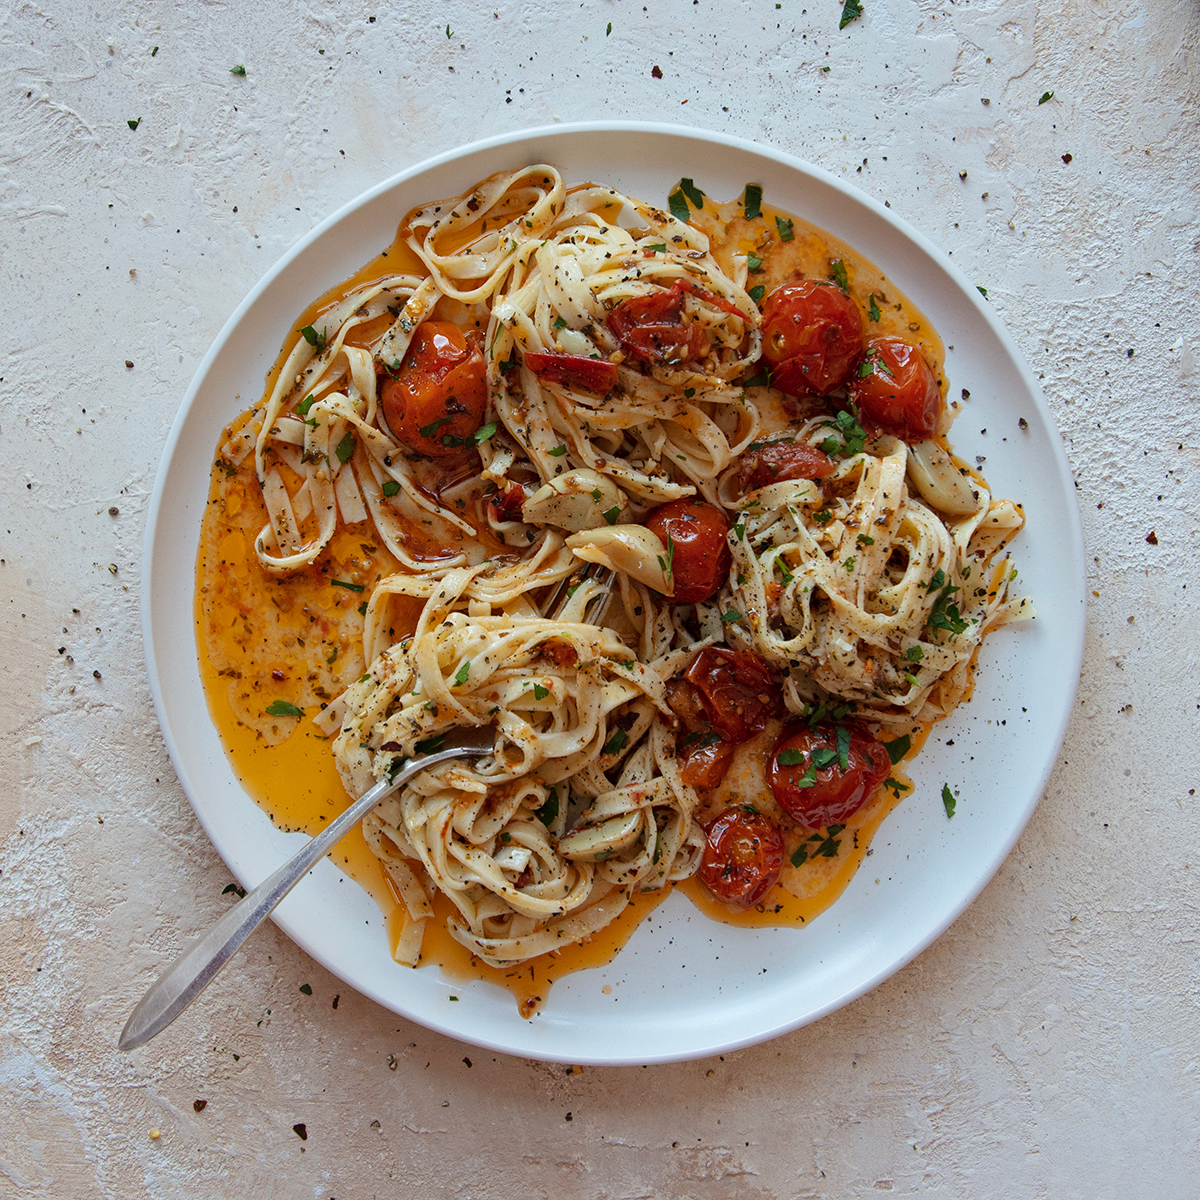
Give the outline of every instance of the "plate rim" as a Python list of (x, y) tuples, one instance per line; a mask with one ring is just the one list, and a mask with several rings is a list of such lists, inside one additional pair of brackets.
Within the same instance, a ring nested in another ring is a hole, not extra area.
[[(945, 271), (982, 317), (1024, 384), (1043, 421), (1060, 483), (1073, 479), (1062, 437), (1033, 371), (993, 308), (983, 302), (965, 273), (928, 238), (873, 197), (818, 166), (788, 152), (730, 134), (662, 122), (592, 121), (535, 126), (485, 138), (435, 154), (395, 173), (344, 203), (290, 246), (259, 279), (226, 320), (197, 367), (164, 442), (148, 509), (143, 546), (141, 585), (142, 635), (150, 692), (169, 757), (192, 808), (217, 852), (243, 884), (250, 882), (230, 862), (191, 781), (191, 775), (171, 729), (155, 645), (154, 563), (156, 542), (170, 467), (179, 451), (184, 426), (211, 369), (244, 317), (276, 279), (327, 233), (358, 210), (411, 179), (445, 165), (506, 146), (525, 144), (546, 138), (622, 134), (654, 136), (716, 144), (766, 160), (814, 180), (866, 208)], [(1073, 581), (1073, 643), (1064, 649), (1074, 682), (1048, 744), (1052, 746), (1010, 831), (1000, 840), (975, 881), (922, 936), (826, 1003), (741, 1037), (688, 1049), (638, 1055), (570, 1053), (463, 1031), (461, 1025), (430, 1012), (415, 1013), (400, 1007), (378, 988), (346, 978), (282, 907), (272, 918), (297, 945), (343, 981), (388, 1010), (445, 1035), (501, 1053), (551, 1061), (609, 1065), (633, 1065), (697, 1059), (750, 1046), (798, 1029), (848, 1004), (884, 982), (932, 944), (975, 901), (1005, 861), (1041, 799), (1059, 757), (1071, 717), (1083, 659), (1086, 630), (1086, 583), (1082, 517), (1075, 496), (1063, 489), (1070, 502), (1061, 515), (1074, 569), (1063, 573)]]

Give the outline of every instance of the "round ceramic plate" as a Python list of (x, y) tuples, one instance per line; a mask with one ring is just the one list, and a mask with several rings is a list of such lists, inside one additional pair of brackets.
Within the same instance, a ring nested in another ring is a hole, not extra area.
[[(538, 162), (556, 163), (568, 182), (597, 181), (660, 205), (682, 176), (720, 200), (738, 197), (748, 181), (762, 184), (765, 200), (839, 236), (872, 261), (927, 315), (948, 348), (946, 366), (952, 395), (971, 392), (951, 437), (963, 458), (986, 455), (986, 474), (997, 494), (1020, 500), (1029, 519), (1015, 547), (1023, 591), (1036, 600), (1037, 621), (995, 632), (982, 648), (974, 697), (939, 728), (911, 769), (915, 788), (875, 835), (874, 852), (835, 905), (805, 928), (744, 929), (708, 921), (680, 894), (667, 899), (608, 967), (577, 973), (557, 983), (535, 1019), (521, 1019), (510, 994), (486, 983), (452, 984), (434, 967), (413, 970), (394, 963), (375, 903), (325, 859), (284, 901), (274, 918), (297, 943), (345, 982), (397, 1013), (462, 1040), (519, 1055), (577, 1063), (647, 1063), (708, 1055), (767, 1039), (831, 1012), (890, 976), (948, 927), (996, 872), (1029, 818), (1058, 754), (1079, 676), (1084, 630), (1084, 563), (1079, 515), (1061, 442), (1030, 369), (980, 293), (931, 244), (875, 201), (813, 166), (770, 148), (675, 126), (556, 126), (506, 136), (447, 153), (387, 180), (328, 219), (283, 257), (232, 315), (201, 365), (169, 435), (151, 504), (143, 581), (144, 632), (151, 689), (172, 760), (202, 824), (230, 868), (247, 887), (258, 883), (299, 846), (299, 835), (280, 833), (239, 787), (211, 723), (198, 672), (193, 626), (193, 573), (212, 456), (223, 426), (262, 392), (264, 378), (303, 305), (352, 273), (391, 241), (401, 216), (422, 202), (461, 193), (492, 172)], [(948, 820), (940, 796), (945, 782), (958, 794), (957, 813)]]

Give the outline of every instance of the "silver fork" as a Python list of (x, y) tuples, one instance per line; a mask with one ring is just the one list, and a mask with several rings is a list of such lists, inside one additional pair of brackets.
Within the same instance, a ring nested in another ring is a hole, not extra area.
[(490, 726), (454, 730), (446, 735), (437, 748), (408, 762), (390, 779), (377, 784), (350, 805), (338, 818), (241, 900), (192, 943), (155, 981), (131, 1014), (121, 1034), (117, 1047), (127, 1052), (149, 1041), (185, 1010), (303, 876), (317, 862), (382, 799), (426, 768), (457, 758), (483, 757), (494, 753), (495, 733)]

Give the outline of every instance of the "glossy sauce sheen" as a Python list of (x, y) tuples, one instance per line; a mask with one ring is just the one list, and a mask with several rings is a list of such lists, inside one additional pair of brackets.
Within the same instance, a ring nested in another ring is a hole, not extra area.
[[(316, 565), (282, 580), (261, 571), (252, 544), (266, 520), (250, 454), (235, 471), (217, 452), (198, 556), (195, 618), (200, 671), (212, 718), (239, 782), (280, 829), (316, 834), (348, 804), (327, 740), (308, 719), (363, 672), (360, 604), (397, 563), (378, 543), (369, 522), (340, 529)], [(873, 332), (902, 334), (921, 345), (941, 382), (942, 344), (922, 316), (892, 289), (876, 268), (827, 235), (793, 217), (794, 239), (767, 252), (762, 239), (776, 229), (777, 210), (767, 209), (759, 220), (746, 222), (739, 203), (717, 206), (710, 201), (693, 219), (714, 239), (717, 258), (728, 271), (732, 253), (758, 249), (765, 267), (747, 281), (770, 289), (801, 274), (822, 278), (831, 259), (843, 259), (853, 287), (876, 294), (881, 323), (863, 322)], [(422, 964), (435, 963), (455, 982), (483, 979), (511, 991), (523, 1016), (534, 1015), (558, 977), (611, 962), (639, 924), (670, 892), (640, 893), (617, 920), (585, 942), (504, 971), (485, 966), (449, 935), (444, 920), (453, 906), (439, 894), (424, 936)], [(786, 862), (780, 882), (757, 908), (738, 912), (712, 898), (694, 877), (680, 888), (706, 915), (726, 923), (746, 926), (804, 924), (835, 902), (861, 863), (873, 834), (902, 796), (885, 786), (846, 823), (836, 857), (813, 857), (798, 870)], [(779, 729), (775, 724), (738, 749), (727, 779), (703, 799), (698, 817), (703, 823), (729, 805), (749, 803), (780, 820), (790, 856), (808, 835), (778, 812), (762, 771)], [(331, 854), (338, 867), (368, 891), (388, 918), (393, 952), (406, 918), (384, 871), (356, 827)], [(310, 306), (294, 321), (294, 329), (320, 324), (321, 315), (351, 292), (392, 273), (424, 274), (423, 265), (403, 242), (403, 225), (393, 245)], [(265, 708), (279, 700), (303, 709), (306, 717), (269, 716)], [(362, 325), (347, 341), (366, 345), (383, 330)], [(268, 395), (287, 354), (283, 349), (266, 381)], [(220, 444), (255, 415), (251, 411), (227, 428)], [(396, 638), (410, 632), (419, 612), (413, 605), (409, 629), (394, 628)], [(928, 730), (914, 730), (913, 754)]]

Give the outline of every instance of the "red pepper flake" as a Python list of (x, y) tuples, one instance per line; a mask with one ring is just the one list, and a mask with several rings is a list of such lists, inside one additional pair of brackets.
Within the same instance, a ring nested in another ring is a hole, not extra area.
[(1064, 153), (1061, 157), (1064, 164), (1069, 164), (1073, 161), (1073, 156), (1069, 153)]
[(306, 1141), (308, 1135), (305, 1123), (298, 1123), (292, 1126), (294, 1132), (299, 1136), (302, 1141)]
[(206, 1108), (208, 1101), (205, 1099), (196, 1099), (193, 1103), (193, 1108), (196, 1113), (200, 1113)]
[(663, 74), (659, 65), (655, 65), (652, 69), (651, 74), (654, 79), (663, 79)]
[(1158, 545), (1158, 540), (1155, 531), (1151, 530), (1148, 534), (1145, 539), (1146, 542), (1152, 545)]

